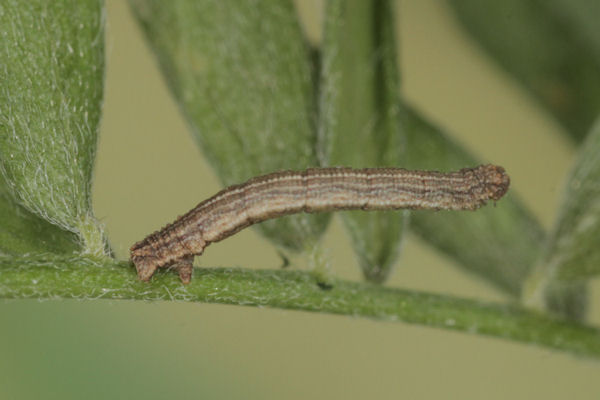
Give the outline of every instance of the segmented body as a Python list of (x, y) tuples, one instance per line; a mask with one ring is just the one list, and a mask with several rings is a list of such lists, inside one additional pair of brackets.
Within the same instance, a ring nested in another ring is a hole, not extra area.
[(475, 210), (490, 200), (499, 200), (509, 187), (509, 178), (502, 167), (491, 165), (483, 165), (473, 168), (466, 168), (456, 172), (444, 173), (432, 171), (412, 171), (399, 168), (374, 168), (362, 169), (340, 168), (313, 168), (302, 171), (282, 171), (254, 178), (242, 184), (229, 187), (199, 204), (193, 209), (173, 222), (131, 247), (131, 257), (141, 280), (149, 280), (158, 267), (172, 267), (178, 269), (183, 282), (190, 282), (193, 256), (201, 254), (207, 245), (224, 239), (246, 227), (276, 217), (301, 212), (319, 212), (356, 209), (365, 210), (425, 209), (438, 210)]

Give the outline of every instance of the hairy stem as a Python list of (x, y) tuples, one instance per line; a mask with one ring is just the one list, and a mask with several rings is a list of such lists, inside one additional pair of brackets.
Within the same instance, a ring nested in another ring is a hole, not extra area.
[(48, 299), (70, 298), (81, 299), (116, 299), (188, 301), (270, 307), (366, 317), (384, 320), (405, 322), (502, 338), (560, 350), (600, 359), (600, 332), (594, 328), (509, 305), (485, 303), (478, 301), (355, 282), (332, 280), (331, 287), (324, 288), (311, 273), (299, 271), (269, 270), (253, 270), (233, 268), (202, 268), (195, 271), (196, 278), (188, 285), (182, 285), (173, 273), (156, 274), (151, 283), (140, 282), (136, 277), (134, 268), (130, 264), (109, 259), (97, 259), (78, 257), (68, 258), (47, 255), (43, 258), (24, 257), (20, 258), (0, 258), (0, 298), (20, 299), (25, 298)]

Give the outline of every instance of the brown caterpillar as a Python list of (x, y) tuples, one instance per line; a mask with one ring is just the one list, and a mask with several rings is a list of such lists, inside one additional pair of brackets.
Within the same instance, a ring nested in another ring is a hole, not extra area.
[(284, 171), (253, 178), (242, 184), (228, 187), (200, 204), (162, 229), (153, 233), (131, 247), (130, 253), (139, 278), (148, 282), (158, 267), (169, 267), (177, 270), (183, 283), (191, 281), (193, 257), (201, 254), (206, 246), (229, 237), (247, 226), (281, 216), (301, 212), (319, 212), (356, 209), (363, 210), (426, 209), (437, 210), (476, 210), (488, 201), (500, 199), (508, 190), (510, 179), (502, 167), (491, 165), (482, 165), (477, 167), (446, 173), (431, 171), (412, 171), (399, 168), (370, 168), (364, 169), (338, 168), (312, 168), (302, 171)]

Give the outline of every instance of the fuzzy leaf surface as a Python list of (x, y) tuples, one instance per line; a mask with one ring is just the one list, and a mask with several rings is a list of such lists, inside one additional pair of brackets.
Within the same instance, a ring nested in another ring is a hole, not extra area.
[[(393, 4), (387, 0), (379, 0), (371, 2), (359, 2), (343, 0), (332, 0), (327, 3), (326, 11), (324, 41), (322, 48), (321, 105), (319, 134), (323, 157), (330, 166), (370, 167), (397, 166), (401, 165), (403, 147), (399, 114), (399, 73), (396, 60)], [(398, 256), (401, 239), (407, 213), (399, 211), (373, 212), (352, 211), (341, 213), (343, 221), (366, 279), (376, 282), (384, 281)]]
[(544, 260), (545, 269), (556, 272), (556, 279), (585, 280), (600, 273), (600, 156), (600, 118), (595, 124), (586, 140), (582, 143), (578, 157), (563, 192), (563, 199), (558, 218)]
[(28, 1), (6, 0), (0, 4), (0, 29), (2, 37), (0, 76), (0, 166), (5, 177), (7, 187), (17, 201), (29, 211), (62, 228), (80, 235), (86, 252), (104, 254), (105, 246), (103, 234), (91, 212), (91, 181), (103, 92), (104, 64), (104, 15), (103, 2), (99, 0), (82, 2), (75, 0), (52, 2), (37, 0)]
[(29, 253), (72, 253), (78, 249), (77, 238), (73, 233), (63, 230), (27, 210), (14, 201), (5, 184), (3, 177), (0, 174), (0, 256), (17, 256)]
[[(193, 0), (172, 1), (130, 0), (132, 8), (162, 68), (163, 72), (193, 131), (205, 154), (225, 185), (240, 183), (254, 176), (285, 169), (302, 169), (319, 165), (316, 153), (316, 110), (310, 53), (303, 37), (292, 1), (258, 1), (234, 0), (225, 2), (218, 0), (197, 1)], [(326, 226), (329, 215), (308, 215), (302, 214), (277, 219), (260, 224), (255, 227), (274, 243), (293, 250), (304, 250), (315, 242)]]

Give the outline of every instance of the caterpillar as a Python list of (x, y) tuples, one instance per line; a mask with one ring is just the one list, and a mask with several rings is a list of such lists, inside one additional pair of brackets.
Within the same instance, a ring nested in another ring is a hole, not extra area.
[(490, 200), (499, 200), (508, 190), (510, 179), (502, 167), (488, 164), (447, 173), (432, 171), (407, 170), (400, 168), (375, 168), (355, 169), (342, 167), (326, 168), (311, 168), (301, 171), (281, 171), (253, 178), (242, 184), (230, 186), (203, 202), (165, 227), (133, 245), (130, 250), (131, 259), (136, 268), (139, 279), (148, 282), (159, 267), (167, 267), (177, 270), (183, 283), (189, 283), (192, 276), (193, 257), (203, 253), (205, 247), (211, 243), (220, 241), (251, 225), (273, 218), (301, 212), (313, 213), (340, 210), (395, 210), (399, 209), (456, 210), (475, 210), (484, 205)]

